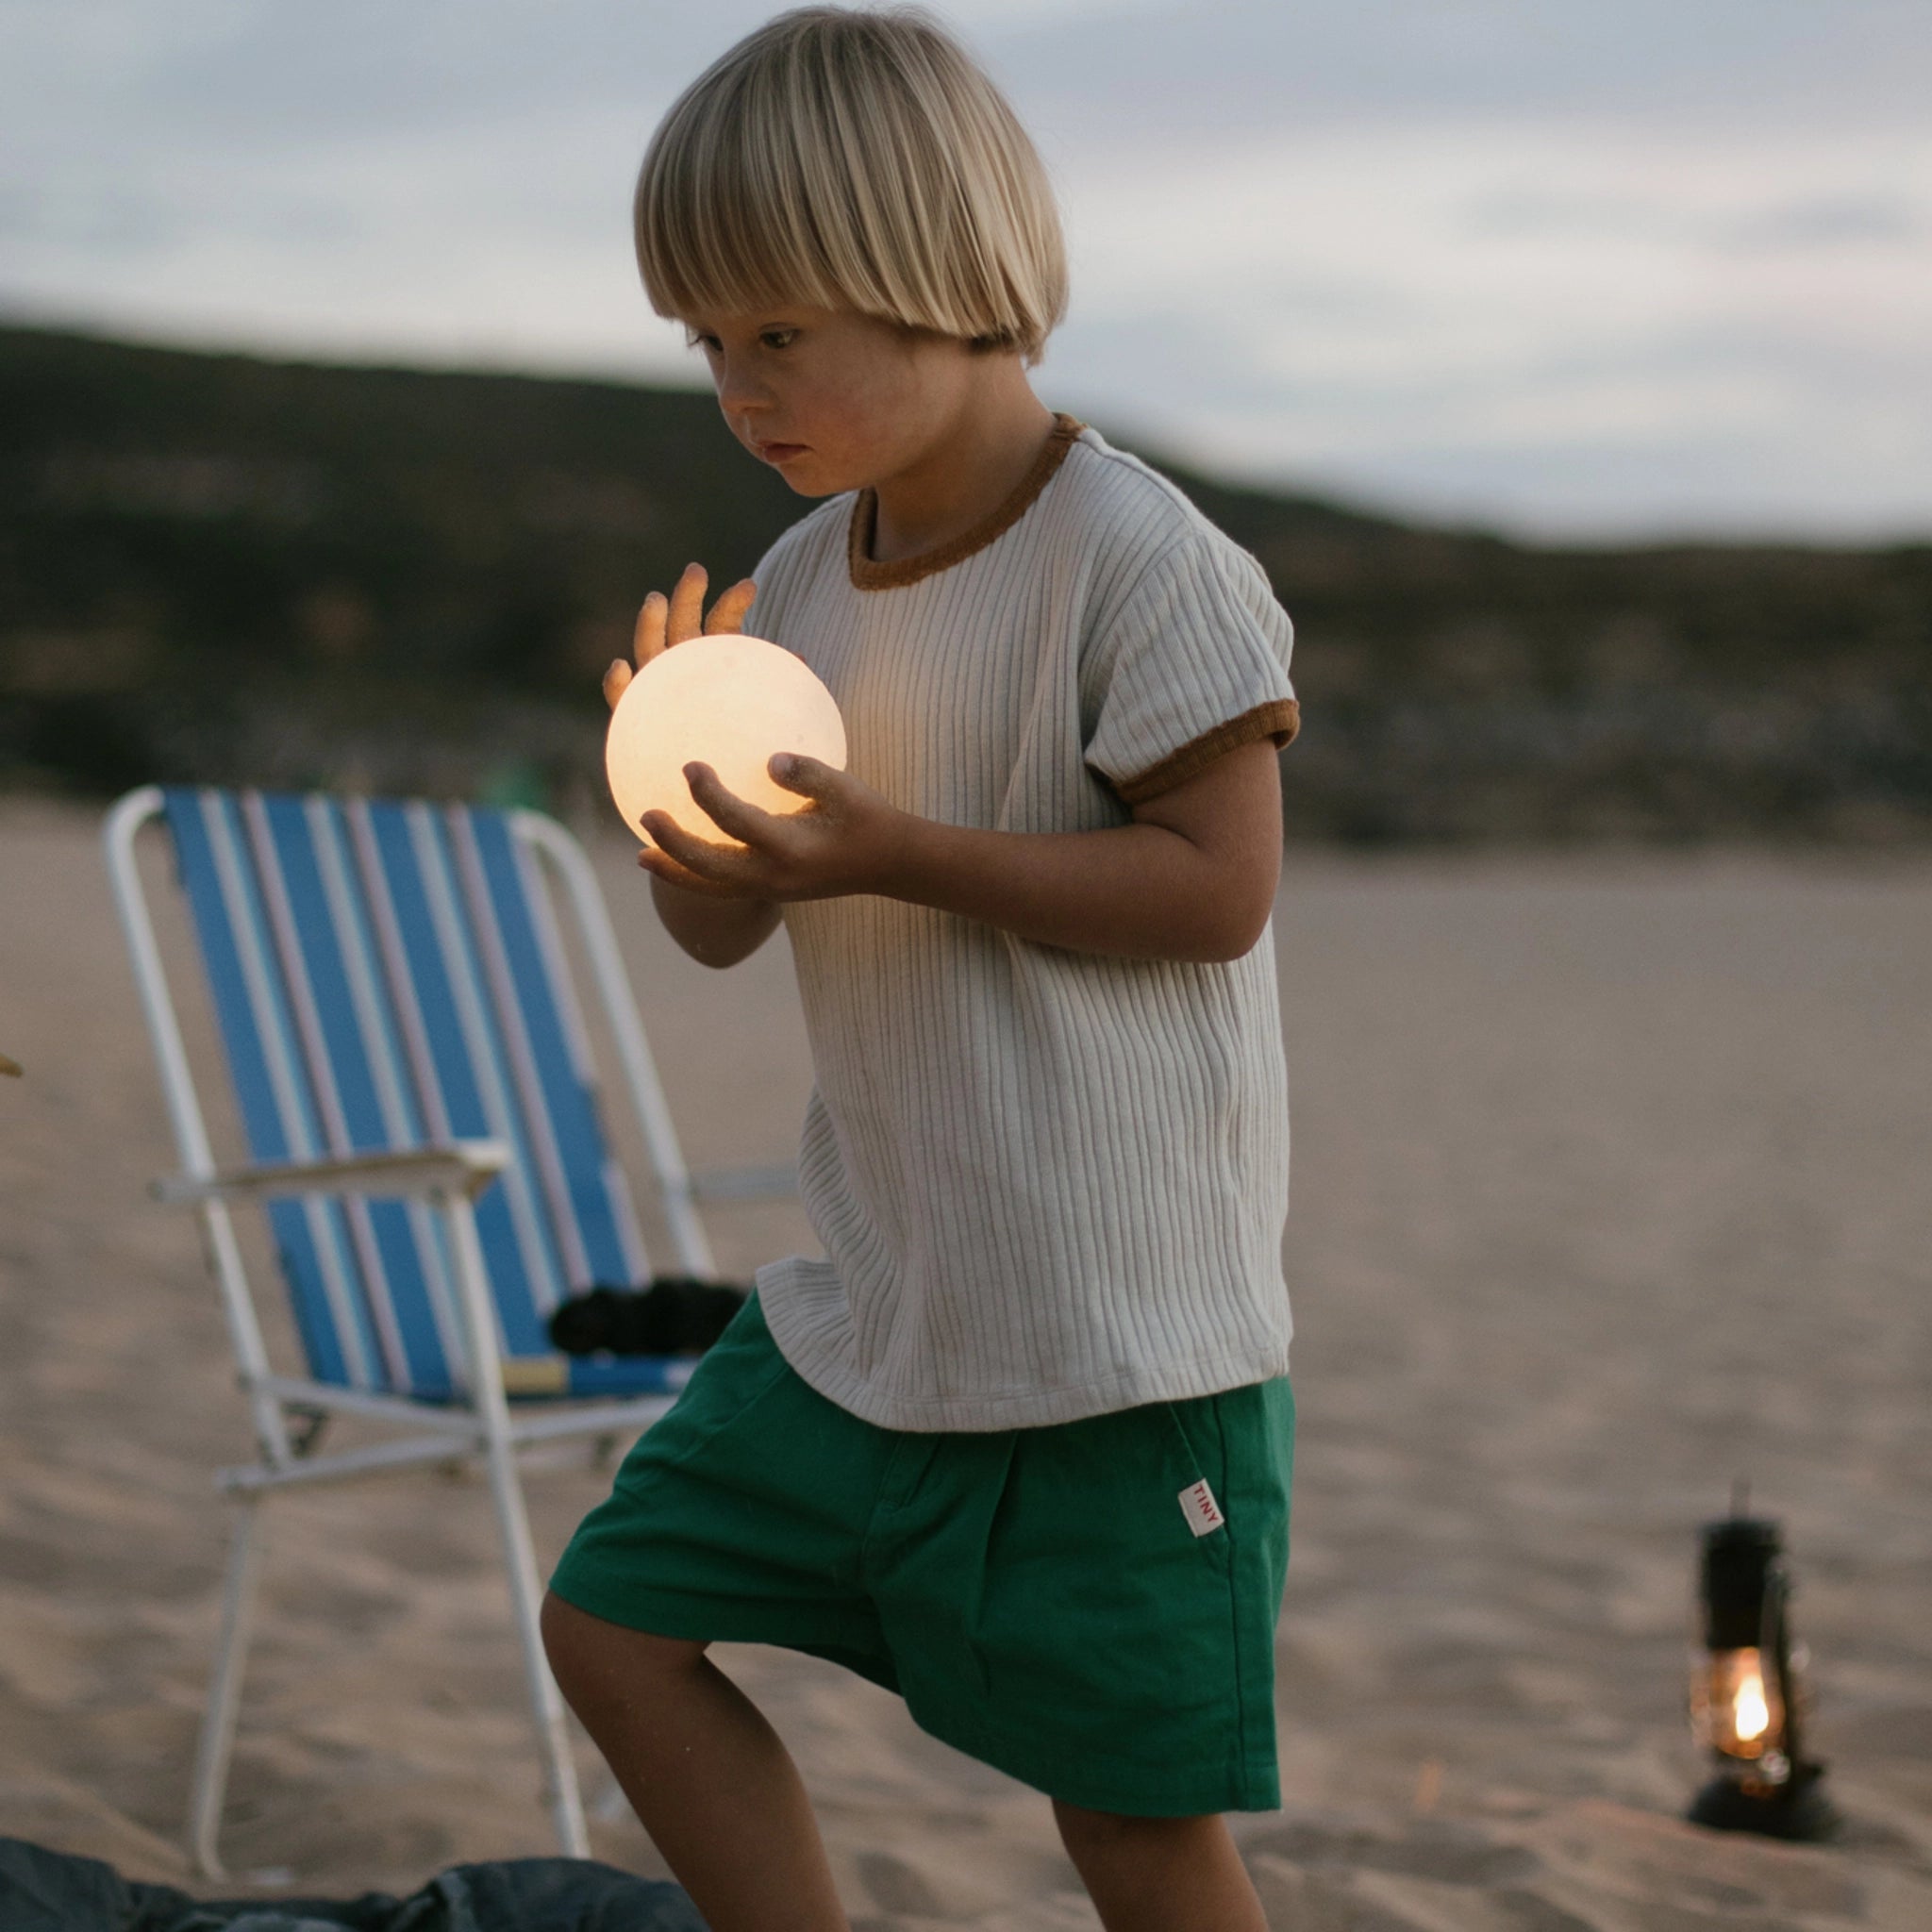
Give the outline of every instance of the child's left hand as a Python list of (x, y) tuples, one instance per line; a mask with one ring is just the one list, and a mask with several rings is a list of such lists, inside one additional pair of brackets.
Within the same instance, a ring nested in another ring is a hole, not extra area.
[(729, 792), (710, 766), (697, 761), (683, 768), (693, 796), (721, 830), (744, 842), (741, 849), (695, 837), (661, 809), (645, 813), (640, 823), (655, 845), (639, 852), (639, 866), (674, 886), (716, 896), (789, 902), (881, 891), (896, 864), (912, 820), (874, 790), (841, 770), (803, 755), (780, 754), (770, 761), (770, 774), (781, 787), (813, 801), (806, 809), (791, 815), (768, 813)]

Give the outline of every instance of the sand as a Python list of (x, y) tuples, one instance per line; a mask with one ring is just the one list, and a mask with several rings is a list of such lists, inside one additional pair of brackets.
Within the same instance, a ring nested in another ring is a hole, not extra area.
[[(1301, 1424), (1292, 1571), (1278, 1639), (1283, 1810), (1235, 1821), (1274, 1925), (1301, 1932), (1657, 1932), (1932, 1925), (1932, 863), (1734, 856), (1354, 859), (1291, 854), (1276, 915), (1295, 1125), (1291, 1265)], [(144, 1195), (172, 1149), (87, 809), (0, 802), (0, 1045), (26, 1073), (0, 1083), (0, 1829), (179, 1883), (186, 1774), (215, 1628), (225, 1524), (208, 1473), (248, 1446), (192, 1223)], [(550, 1850), (481, 1486), (418, 1477), (279, 1503), (224, 1843), (241, 1889), (410, 1890), (444, 1863)], [(855, 1927), (1034, 1932), (1097, 1925), (1038, 1795), (919, 1733), (893, 1697), (828, 1665), (753, 1645), (715, 1653), (779, 1726), (812, 1791)], [(1678, 1822), (1701, 1772), (1681, 1714), (1695, 1533), (1740, 1473), (1788, 1531), (1818, 1697), (1816, 1736), (1852, 1836), (1827, 1850), (1711, 1835)], [(809, 1078), (783, 942), (726, 975), (691, 965), (657, 932), (625, 850), (598, 852), (689, 1153), (699, 1164), (787, 1159)], [(812, 1240), (793, 1205), (714, 1209), (720, 1260), (733, 1274)], [(608, 1478), (580, 1464), (530, 1478), (540, 1557), (552, 1557)], [(592, 1825), (599, 1856), (661, 1876), (663, 1864), (627, 1814)]]

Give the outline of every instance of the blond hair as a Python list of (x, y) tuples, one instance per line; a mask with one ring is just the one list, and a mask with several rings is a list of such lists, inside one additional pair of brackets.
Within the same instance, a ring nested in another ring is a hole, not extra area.
[(1052, 188), (1037, 150), (998, 90), (931, 13), (915, 6), (871, 11), (814, 5), (779, 15), (728, 50), (678, 97), (651, 140), (638, 178), (633, 215), (639, 265), (652, 308), (669, 318), (747, 312), (781, 302), (847, 308), (986, 347), (1017, 350), (1033, 365), (1067, 307), (1066, 252)]

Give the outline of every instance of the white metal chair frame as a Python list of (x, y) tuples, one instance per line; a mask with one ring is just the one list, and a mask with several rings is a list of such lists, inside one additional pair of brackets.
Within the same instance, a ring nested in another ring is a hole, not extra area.
[[(560, 1699), (538, 1631), (541, 1590), (517, 1468), (518, 1452), (541, 1443), (640, 1431), (672, 1407), (675, 1394), (547, 1404), (540, 1410), (513, 1413), (507, 1398), (493, 1307), (472, 1207), (512, 1158), (500, 1141), (463, 1141), (405, 1153), (216, 1168), (135, 860), (135, 835), (164, 808), (160, 789), (146, 786), (120, 799), (103, 827), (108, 867), (160, 1076), (182, 1172), (153, 1186), (158, 1199), (196, 1208), (225, 1308), (258, 1450), (256, 1463), (218, 1471), (215, 1483), (236, 1507), (214, 1674), (196, 1753), (189, 1823), (189, 1848), (201, 1874), (223, 1877), (217, 1844), (261, 1556), (258, 1506), (267, 1494), (410, 1469), (482, 1462), (489, 1477), (544, 1775), (544, 1798), (565, 1855), (588, 1856), (584, 1815)], [(347, 1192), (421, 1201), (447, 1225), (471, 1392), (467, 1399), (434, 1403), (274, 1374), (230, 1216), (231, 1203)], [(694, 1177), (686, 1168), (595, 876), (581, 848), (558, 824), (536, 812), (507, 813), (511, 833), (550, 862), (566, 891), (644, 1142), (657, 1171), (665, 1217), (683, 1270), (708, 1278), (717, 1273), (696, 1203), (791, 1191), (789, 1169), (738, 1169)], [(411, 1431), (406, 1437), (336, 1454), (311, 1454), (317, 1418), (349, 1412)]]

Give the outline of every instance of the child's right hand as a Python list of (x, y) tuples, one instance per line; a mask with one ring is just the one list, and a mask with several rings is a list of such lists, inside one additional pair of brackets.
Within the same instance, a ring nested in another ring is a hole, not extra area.
[[(668, 599), (656, 591), (646, 596), (636, 624), (633, 651), (636, 668), (640, 669), (667, 648), (701, 635), (738, 633), (756, 595), (756, 584), (748, 577), (719, 595), (708, 618), (701, 615), (708, 574), (696, 562), (688, 565)], [(608, 705), (614, 708), (634, 674), (632, 665), (617, 658), (605, 674), (602, 689)]]

